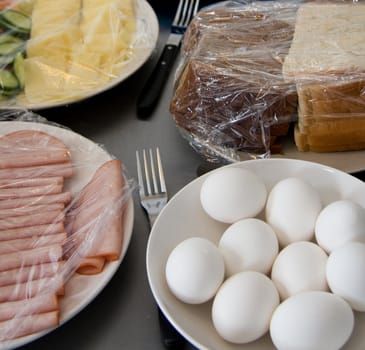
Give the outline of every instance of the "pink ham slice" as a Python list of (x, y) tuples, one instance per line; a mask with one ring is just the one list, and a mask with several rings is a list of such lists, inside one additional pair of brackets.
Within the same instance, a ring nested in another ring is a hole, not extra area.
[(34, 166), (62, 163), (70, 161), (70, 154), (66, 145), (59, 139), (44, 132), (32, 130), (19, 130), (0, 137), (0, 169)]
[(54, 204), (42, 205), (35, 205), (15, 208), (5, 209), (1, 209), (0, 207), (0, 219), (4, 219), (12, 217), (16, 217), (26, 215), (36, 214), (40, 212), (55, 211), (63, 211), (65, 207), (63, 203), (52, 203)]
[(9, 188), (31, 187), (41, 186), (52, 185), (63, 185), (64, 181), (64, 179), (61, 175), (56, 177), (32, 178), (28, 179), (0, 179), (0, 189)]
[(8, 199), (0, 200), (0, 209), (6, 209), (37, 205), (46, 205), (58, 203), (62, 203), (64, 205), (68, 205), (71, 201), (72, 197), (70, 192), (62, 192), (55, 194), (49, 194), (37, 196), (24, 197), (18, 198), (12, 198)]
[(12, 168), (4, 169), (0, 169), (0, 179), (4, 179), (15, 178), (13, 179), (28, 178), (62, 176), (65, 178), (71, 177), (73, 173), (73, 167), (71, 161), (59, 164), (51, 164), (39, 166), (25, 167)]
[(53, 276), (61, 270), (64, 265), (64, 261), (58, 261), (56, 262), (45, 263), (39, 264), (34, 264), (30, 266), (24, 266), (0, 272), (0, 286), (16, 285), (18, 283), (23, 283), (29, 280), (35, 280)]
[(64, 211), (57, 210), (53, 211), (42, 212), (34, 214), (29, 215), (25, 215), (18, 217), (11, 217), (4, 219), (0, 219), (0, 230), (6, 230), (10, 229), (30, 226), (37, 225), (51, 224), (64, 221), (65, 215)]
[(26, 316), (22, 318), (16, 318), (11, 320), (0, 322), (0, 340), (3, 341), (20, 337), (35, 333), (49, 328), (56, 327), (59, 323), (59, 310), (54, 311)]
[(0, 287), (0, 303), (21, 300), (25, 299), (32, 298), (40, 294), (46, 294), (64, 295), (64, 281), (62, 276), (56, 276), (50, 277), (34, 280), (30, 280), (26, 282), (13, 285), (4, 286)]
[(123, 205), (123, 190), (124, 182), (122, 172), (122, 164), (120, 160), (110, 160), (99, 167), (90, 181), (83, 189), (66, 215), (65, 229), (69, 236), (68, 241), (73, 245), (65, 247), (69, 257), (77, 248), (77, 253), (83, 256), (85, 259), (80, 261), (80, 266), (77, 271), (82, 274), (92, 274), (99, 273), (104, 265), (104, 261), (111, 261), (119, 259), (122, 247), (123, 237), (122, 223)]
[(49, 246), (57, 244), (63, 245), (66, 243), (67, 235), (66, 233), (57, 233), (59, 234), (50, 235), (28, 238), (17, 239), (6, 241), (0, 241), (0, 254), (5, 254), (14, 252), (18, 252), (21, 256), (23, 250), (28, 250), (40, 247)]
[(62, 260), (63, 256), (63, 252), (61, 244), (53, 244), (55, 245), (26, 250), (22, 251), (21, 254), (18, 252), (14, 253), (0, 254), (0, 271), (4, 271), (22, 267), (26, 266), (30, 266), (38, 264), (52, 262), (56, 262)]
[(0, 200), (15, 198), (21, 198), (25, 197), (45, 195), (54, 194), (58, 194), (62, 192), (63, 187), (62, 185), (52, 184), (54, 185), (49, 185), (33, 187), (15, 188), (5, 188), (0, 189)]
[(0, 241), (4, 241), (8, 240), (33, 237), (33, 236), (50, 235), (58, 233), (64, 232), (64, 226), (63, 222), (57, 222), (57, 223), (42, 225), (36, 225), (16, 228), (5, 230), (0, 231)]
[(0, 304), (0, 321), (4, 321), (9, 320), (16, 317), (23, 317), (41, 313), (49, 312), (57, 310), (59, 306), (58, 301), (57, 295), (53, 293), (43, 294), (30, 298), (15, 301), (5, 302)]

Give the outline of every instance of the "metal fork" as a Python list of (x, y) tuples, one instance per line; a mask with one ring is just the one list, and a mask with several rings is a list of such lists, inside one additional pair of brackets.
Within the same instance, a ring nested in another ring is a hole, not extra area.
[(189, 23), (198, 11), (199, 5), (199, 0), (180, 0), (177, 9), (171, 28), (171, 31), (166, 44), (159, 59), (157, 64), (148, 80), (140, 93), (137, 103), (137, 113), (140, 118), (146, 118), (150, 116), (157, 103), (170, 71), (178, 54), (182, 37)]
[[(139, 188), (139, 193), (142, 207), (144, 208), (148, 215), (151, 229), (159, 214), (168, 201), (168, 198), (166, 186), (159, 148), (156, 148), (156, 155), (154, 158), (152, 149), (149, 149), (149, 161), (147, 158), (147, 153), (145, 149), (142, 151), (143, 163), (143, 172), (142, 168), (140, 156), (138, 151), (136, 151), (137, 168)], [(155, 166), (155, 160), (157, 163), (157, 169)], [(159, 175), (157, 180), (156, 173)]]
[[(167, 202), (168, 198), (162, 163), (159, 148), (156, 148), (156, 156), (154, 157), (152, 149), (149, 149), (148, 156), (146, 150), (142, 150), (142, 161), (137, 149), (136, 154), (137, 170), (139, 187), (139, 193), (141, 205), (147, 213), (149, 218), (150, 228), (152, 228), (155, 220)], [(181, 349), (185, 343), (184, 337), (178, 332), (174, 328), (165, 317), (160, 309), (158, 307), (159, 322), (162, 341), (166, 349)], [(158, 173), (158, 177), (157, 179), (156, 173)], [(157, 169), (155, 164), (156, 159)]]

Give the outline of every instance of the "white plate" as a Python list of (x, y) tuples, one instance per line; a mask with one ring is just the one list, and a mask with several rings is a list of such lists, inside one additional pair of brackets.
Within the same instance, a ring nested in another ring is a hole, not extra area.
[(287, 137), (283, 144), (283, 154), (278, 154), (272, 155), (272, 158), (285, 158), (309, 161), (319, 163), (328, 166), (350, 173), (352, 173), (365, 170), (365, 150), (356, 151), (336, 152), (316, 153), (318, 152), (299, 152), (292, 139)]
[[(185, 304), (176, 299), (169, 290), (165, 278), (165, 264), (170, 253), (177, 244), (187, 238), (195, 236), (205, 237), (216, 243), (227, 226), (219, 223), (208, 217), (200, 205), (199, 196), (201, 185), (208, 174), (205, 174), (187, 185), (173, 197), (157, 219), (150, 235), (147, 250), (147, 270), (150, 286), (157, 303), (170, 321), (191, 343), (200, 349), (220, 350), (231, 349), (269, 350), (274, 348), (268, 334), (256, 341), (245, 345), (234, 345), (223, 340), (215, 331), (210, 317), (211, 301), (201, 305), (191, 305)], [(296, 176), (310, 182), (319, 192), (325, 204), (341, 198), (351, 198), (365, 206), (365, 184), (356, 178), (338, 170), (318, 164), (299, 160), (277, 159), (268, 159), (266, 160), (251, 160), (233, 164), (228, 166), (236, 166), (251, 170), (263, 179), (269, 191), (278, 180), (291, 176)], [(365, 340), (365, 313), (357, 313), (356, 318), (356, 324), (354, 332), (350, 340), (344, 348), (348, 350), (363, 349)]]
[[(71, 152), (74, 163), (82, 166), (78, 169), (78, 173), (69, 180), (65, 181), (65, 188), (75, 194), (87, 184), (99, 166), (112, 158), (110, 154), (99, 145), (84, 137), (68, 129), (40, 123), (26, 122), (0, 122), (0, 136), (13, 131), (28, 129), (43, 131), (60, 139), (68, 146)], [(64, 324), (88, 305), (101, 291), (105, 287), (116, 272), (126, 253), (129, 245), (132, 233), (134, 216), (133, 200), (131, 195), (126, 204), (126, 209), (124, 217), (124, 229), (123, 246), (120, 259), (114, 262), (108, 262), (100, 274), (89, 276), (84, 276), (76, 274), (67, 282), (65, 296), (60, 299), (60, 324)], [(0, 343), (0, 349), (6, 349), (18, 347), (39, 338), (52, 330), (50, 329), (29, 336), (20, 338), (9, 342)]]
[(8, 101), (0, 102), (0, 107), (15, 108), (23, 107), (28, 109), (37, 110), (65, 105), (66, 105), (86, 99), (108, 90), (114, 87), (125, 80), (138, 70), (147, 60), (152, 53), (157, 43), (159, 32), (159, 28), (158, 19), (153, 9), (146, 0), (140, 0), (136, 1), (138, 8), (138, 21), (139, 31), (143, 33), (143, 44), (136, 44), (135, 50), (132, 58), (123, 68), (119, 75), (108, 83), (90, 91), (85, 91), (82, 97), (72, 100), (41, 103), (31, 103), (26, 101), (22, 93), (20, 96), (21, 103), (16, 103), (14, 106), (14, 101)]

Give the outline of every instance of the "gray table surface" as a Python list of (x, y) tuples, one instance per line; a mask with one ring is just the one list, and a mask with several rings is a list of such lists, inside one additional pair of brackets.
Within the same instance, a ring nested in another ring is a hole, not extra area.
[[(150, 59), (132, 76), (114, 88), (90, 99), (69, 106), (39, 111), (38, 113), (49, 120), (57, 122), (104, 146), (113, 155), (123, 161), (130, 179), (136, 179), (135, 150), (159, 146), (163, 160), (168, 190), (170, 197), (196, 177), (198, 168), (204, 161), (181, 136), (175, 125), (169, 112), (169, 105), (173, 90), (173, 74), (170, 75), (158, 105), (150, 118), (146, 120), (138, 119), (136, 113), (136, 102), (139, 92), (157, 60), (167, 38), (171, 13), (168, 8), (161, 11), (161, 5), (156, 5), (155, 9), (158, 16), (160, 27), (160, 34), (157, 45)], [(132, 239), (126, 255), (120, 267), (109, 283), (93, 301), (77, 315), (63, 325), (41, 338), (20, 348), (24, 350), (73, 349), (83, 350), (146, 349), (155, 350), (164, 348), (161, 342), (156, 306), (147, 279), (145, 254), (149, 230), (147, 219), (139, 204), (138, 194), (135, 190), (133, 194), (135, 215)], [(192, 345), (186, 344), (185, 350), (195, 349)], [(170, 3), (172, 10), (176, 5), (176, 1)]]
[[(142, 68), (127, 80), (111, 90), (82, 102), (65, 107), (36, 111), (43, 117), (61, 124), (103, 146), (113, 155), (123, 161), (130, 179), (136, 179), (135, 150), (159, 146), (163, 161), (168, 190), (170, 197), (196, 177), (196, 171), (202, 160), (180, 135), (169, 113), (169, 104), (172, 93), (173, 73), (169, 77), (160, 101), (153, 114), (148, 120), (139, 120), (136, 115), (136, 102), (139, 91), (157, 60), (168, 35), (168, 12), (159, 13), (157, 12), (160, 24), (160, 35), (157, 46), (151, 57)], [(127, 253), (120, 267), (109, 283), (95, 299), (77, 315), (60, 327), (45, 336), (21, 348), (25, 350), (58, 349), (98, 350), (119, 349), (164, 349), (160, 339), (157, 309), (147, 279), (145, 254), (149, 231), (147, 219), (139, 204), (138, 194), (135, 190), (133, 194), (135, 215), (133, 233)], [(184, 349), (194, 349), (189, 344)]]

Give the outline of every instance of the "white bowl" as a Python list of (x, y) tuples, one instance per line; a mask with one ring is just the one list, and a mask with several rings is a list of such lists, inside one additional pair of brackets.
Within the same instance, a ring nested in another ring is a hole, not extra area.
[[(156, 221), (149, 239), (146, 258), (148, 278), (153, 295), (162, 311), (179, 332), (183, 334), (192, 344), (200, 349), (259, 349), (266, 350), (275, 349), (268, 334), (256, 341), (248, 344), (236, 345), (223, 340), (215, 330), (211, 318), (211, 301), (200, 305), (189, 305), (179, 301), (170, 291), (165, 280), (165, 267), (168, 256), (176, 245), (187, 238), (197, 236), (208, 238), (214, 243), (218, 243), (219, 239), (227, 225), (215, 221), (208, 216), (201, 207), (199, 197), (200, 188), (208, 173), (189, 183), (171, 199)], [(336, 169), (315, 163), (300, 160), (282, 159), (263, 159), (261, 160), (250, 160), (229, 165), (249, 169), (258, 175), (265, 183), (269, 191), (279, 180), (291, 176), (299, 177), (313, 185), (318, 191), (325, 205), (333, 201), (345, 198), (354, 200), (365, 207), (365, 183), (350, 175)], [(344, 349), (362, 349), (365, 341), (365, 313), (356, 313), (356, 322), (353, 334)]]

